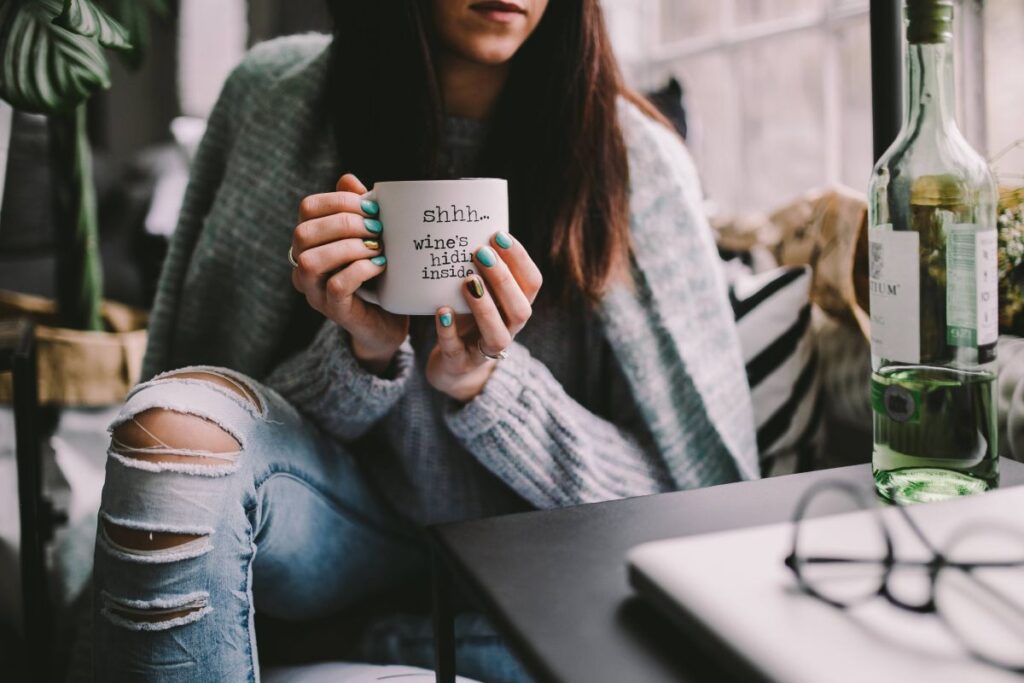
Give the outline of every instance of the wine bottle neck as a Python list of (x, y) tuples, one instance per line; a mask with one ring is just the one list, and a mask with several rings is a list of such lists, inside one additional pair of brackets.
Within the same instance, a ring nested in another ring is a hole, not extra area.
[(952, 45), (948, 42), (910, 43), (907, 50), (909, 95), (907, 112), (904, 123), (905, 129), (924, 133), (947, 134), (956, 130), (954, 80)]

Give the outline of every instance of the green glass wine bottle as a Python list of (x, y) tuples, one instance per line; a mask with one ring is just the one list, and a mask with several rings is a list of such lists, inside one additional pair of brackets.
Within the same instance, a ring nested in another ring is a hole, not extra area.
[(869, 260), (872, 363), (871, 396), (873, 411), (873, 471), (878, 492), (898, 502), (932, 501), (984, 491), (999, 485), (994, 361), (997, 336), (996, 188), (987, 162), (968, 144), (955, 123), (952, 48), (953, 0), (906, 0), (907, 111), (898, 137), (876, 164), (869, 189)]

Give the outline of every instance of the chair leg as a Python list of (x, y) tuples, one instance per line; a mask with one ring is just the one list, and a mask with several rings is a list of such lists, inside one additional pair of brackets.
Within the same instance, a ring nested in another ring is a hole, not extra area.
[(52, 530), (53, 516), (43, 498), (36, 357), (34, 327), (30, 321), (18, 321), (13, 327), (7, 326), (0, 332), (0, 369), (12, 370), (21, 542), (20, 547), (23, 621), (28, 661), (48, 667), (51, 663), (53, 626), (45, 557), (45, 540)]
[(451, 591), (450, 578), (443, 561), (435, 551), (432, 558), (432, 581), (435, 658), (435, 680), (439, 683), (455, 683), (456, 678), (455, 665), (454, 620)]

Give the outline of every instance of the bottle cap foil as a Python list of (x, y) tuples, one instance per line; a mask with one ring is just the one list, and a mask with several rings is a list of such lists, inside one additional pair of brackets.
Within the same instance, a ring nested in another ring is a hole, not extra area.
[(952, 38), (953, 6), (953, 0), (906, 0), (906, 16), (907, 20), (906, 35), (908, 42), (912, 44), (949, 42)]

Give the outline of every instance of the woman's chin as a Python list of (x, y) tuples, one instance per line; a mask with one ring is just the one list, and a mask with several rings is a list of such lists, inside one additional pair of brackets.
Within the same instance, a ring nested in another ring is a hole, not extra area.
[(453, 52), (459, 57), (470, 62), (487, 66), (498, 66), (508, 63), (516, 53), (521, 45), (520, 41), (489, 38), (485, 41), (479, 41), (464, 45), (454, 46)]

